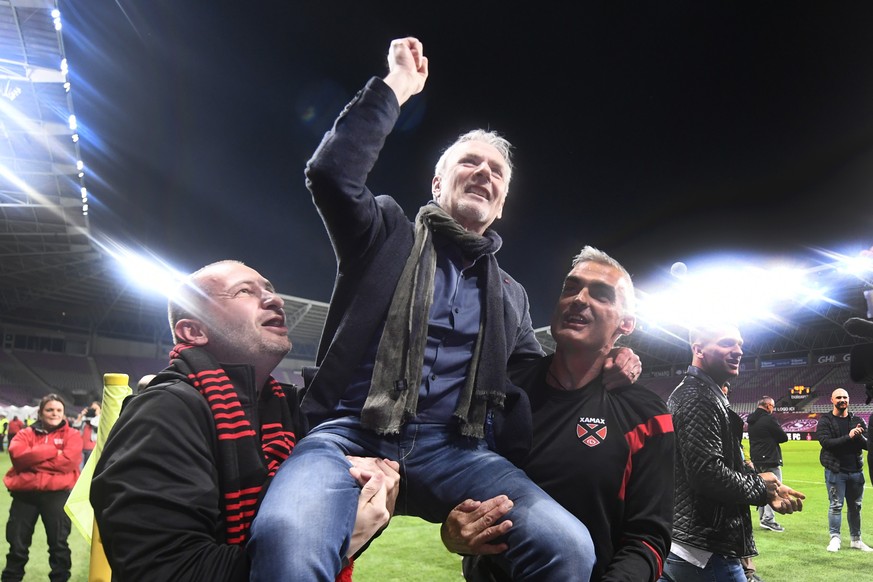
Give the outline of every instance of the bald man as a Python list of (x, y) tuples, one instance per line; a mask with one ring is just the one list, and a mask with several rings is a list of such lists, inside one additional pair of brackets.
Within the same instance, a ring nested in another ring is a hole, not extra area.
[[(185, 580), (189, 582), (248, 581), (250, 565), (244, 549), (261, 494), (278, 466), (293, 450), (306, 429), (295, 387), (281, 385), (270, 376), (291, 348), (282, 300), (268, 279), (241, 262), (228, 260), (210, 264), (189, 276), (181, 291), (169, 303), (169, 321), (174, 343), (169, 367), (150, 379), (144, 377), (147, 386), (125, 401), (95, 468), (90, 497), (114, 580)], [(349, 557), (387, 523), (398, 489), (398, 464), (377, 459), (350, 459), (344, 464), (360, 490)]]
[(833, 407), (831, 412), (822, 416), (818, 423), (817, 436), (821, 446), (820, 461), (824, 469), (829, 501), (828, 522), (830, 538), (827, 550), (831, 552), (839, 551), (841, 547), (841, 539), (840, 535), (843, 504), (847, 502), (847, 519), (849, 526), (851, 539), (850, 548), (868, 552), (873, 550), (861, 540), (861, 510), (865, 478), (863, 472), (863, 451), (867, 448), (866, 427), (864, 420), (849, 411), (849, 395), (845, 389), (839, 388), (832, 392), (831, 399)]

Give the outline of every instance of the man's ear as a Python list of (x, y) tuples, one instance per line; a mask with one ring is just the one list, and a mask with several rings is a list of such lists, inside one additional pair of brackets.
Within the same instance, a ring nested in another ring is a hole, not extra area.
[(619, 329), (622, 335), (630, 335), (634, 330), (636, 321), (634, 316), (623, 316), (620, 320), (619, 325)]
[(439, 202), (439, 198), (441, 193), (441, 176), (435, 175), (432, 180), (432, 194), (435, 201)]
[(203, 323), (198, 320), (192, 319), (179, 319), (174, 326), (174, 331), (177, 338), (183, 343), (194, 346), (205, 346), (208, 342), (208, 335), (207, 330)]

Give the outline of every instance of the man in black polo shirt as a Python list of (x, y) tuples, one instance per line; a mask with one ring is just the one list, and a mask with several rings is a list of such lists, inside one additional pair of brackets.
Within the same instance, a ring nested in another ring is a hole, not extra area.
[[(604, 378), (608, 357), (619, 337), (632, 333), (636, 325), (634, 288), (629, 274), (617, 261), (598, 249), (587, 246), (575, 257), (553, 313), (550, 331), (557, 347), (553, 355), (512, 367), (510, 373), (526, 397), (505, 407), (506, 417), (494, 416), (495, 439), (498, 450), (522, 467), (532, 480), (589, 527), (598, 559), (589, 581), (614, 580), (654, 581), (659, 578), (669, 549), (672, 521), (674, 436), (671, 417), (662, 398), (636, 382), (640, 369), (634, 367), (626, 384), (607, 389)], [(456, 508), (442, 527), (443, 541), (452, 552), (481, 555), (464, 557), (464, 574), (467, 581), (486, 582), (511, 580), (501, 556), (488, 556), (505, 550), (505, 539), (498, 537), (513, 527), (515, 516), (499, 521), (513, 504), (505, 495), (479, 502), (467, 500)]]

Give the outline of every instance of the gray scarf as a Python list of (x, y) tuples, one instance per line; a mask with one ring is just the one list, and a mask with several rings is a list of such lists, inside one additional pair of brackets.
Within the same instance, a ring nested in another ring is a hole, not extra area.
[(486, 299), (478, 333), (466, 380), (453, 415), (459, 422), (461, 435), (480, 438), (484, 436), (484, 422), (488, 404), (502, 406), (505, 393), (506, 342), (503, 320), (502, 284), (498, 265), (493, 255), (500, 247), (500, 237), (485, 237), (465, 230), (438, 205), (429, 204), (422, 207), (416, 218), (414, 243), (394, 293), (378, 348), (369, 393), (361, 413), (361, 425), (382, 434), (398, 434), (402, 424), (416, 415), (430, 311), (433, 300), (436, 253), (433, 243), (433, 232), (449, 238), (469, 261), (486, 254)]

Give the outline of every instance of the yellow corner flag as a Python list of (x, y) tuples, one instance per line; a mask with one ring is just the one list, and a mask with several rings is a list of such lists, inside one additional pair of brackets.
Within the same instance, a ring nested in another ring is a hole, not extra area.
[(129, 375), (108, 373), (104, 377), (104, 386), (97, 442), (76, 483), (65, 505), (65, 511), (77, 529), (91, 546), (91, 573), (89, 578), (90, 582), (108, 581), (112, 578), (94, 521), (93, 510), (89, 500), (90, 486), (95, 466), (99, 458), (107, 436), (120, 414), (122, 402), (132, 391), (128, 384)]

